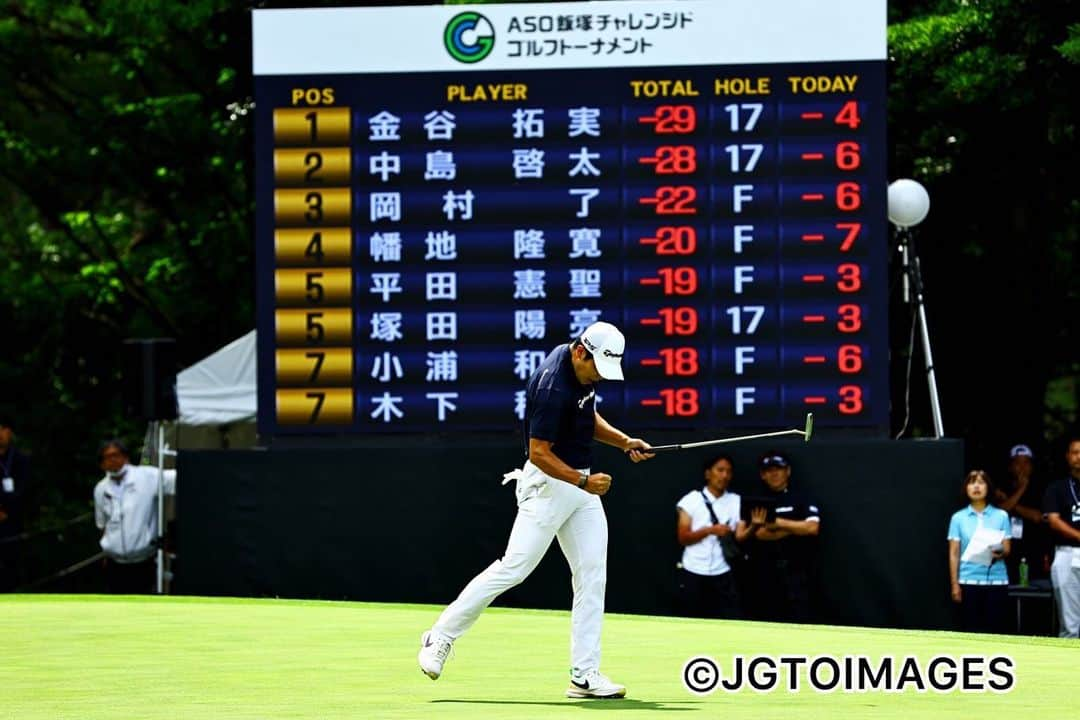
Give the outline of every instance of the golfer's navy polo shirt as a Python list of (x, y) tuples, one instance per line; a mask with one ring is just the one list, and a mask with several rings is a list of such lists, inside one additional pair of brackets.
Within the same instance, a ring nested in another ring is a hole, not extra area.
[(560, 345), (551, 352), (533, 373), (526, 386), (526, 408), (524, 420), (525, 451), (527, 456), (529, 439), (535, 438), (553, 442), (553, 453), (572, 468), (590, 468), (592, 461), (592, 440), (595, 428), (595, 385), (580, 385), (574, 374), (569, 345)]

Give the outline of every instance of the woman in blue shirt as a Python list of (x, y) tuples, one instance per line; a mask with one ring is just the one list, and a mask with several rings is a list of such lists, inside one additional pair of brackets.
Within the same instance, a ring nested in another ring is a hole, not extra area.
[(986, 471), (974, 470), (965, 475), (963, 490), (970, 504), (952, 515), (948, 531), (949, 561), (952, 600), (961, 607), (961, 629), (970, 632), (1004, 632), (1007, 613), (1008, 575), (1003, 559), (1010, 553), (1011, 524), (1007, 512), (988, 504), (994, 488)]

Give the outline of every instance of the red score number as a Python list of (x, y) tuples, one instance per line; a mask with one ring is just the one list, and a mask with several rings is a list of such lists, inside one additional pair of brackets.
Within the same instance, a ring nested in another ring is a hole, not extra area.
[(655, 253), (662, 256), (673, 255), (693, 255), (697, 248), (697, 236), (696, 229), (690, 226), (662, 226), (657, 229), (655, 235), (651, 237), (640, 238), (639, 242), (644, 245), (655, 245)]
[(659, 175), (682, 174), (692, 174), (697, 170), (696, 149), (693, 145), (664, 145), (658, 147), (653, 155), (639, 158), (638, 163), (643, 164), (653, 164), (655, 173)]
[(695, 268), (686, 266), (678, 267), (660, 267), (657, 272), (665, 295), (692, 295), (698, 290), (698, 276)]
[(697, 215), (697, 210), (694, 204), (697, 198), (696, 188), (688, 185), (658, 187), (654, 195), (639, 198), (639, 204), (655, 206), (654, 211), (656, 215)]
[(694, 376), (698, 374), (700, 366), (697, 348), (687, 347), (678, 347), (676, 348), (661, 348), (659, 352), (664, 374), (668, 376)]
[(838, 169), (848, 171), (854, 170), (859, 168), (861, 164), (860, 146), (858, 142), (850, 141), (845, 141), (838, 144), (835, 150), (835, 161)]
[(696, 128), (696, 111), (693, 105), (662, 105), (656, 107), (653, 115), (639, 117), (638, 122), (644, 124), (654, 124), (654, 133), (659, 134), (685, 134), (692, 133)]
[(856, 333), (862, 328), (861, 310), (860, 306), (855, 304), (842, 304), (837, 309), (840, 319), (837, 323), (837, 328), (840, 332), (847, 333)]
[(837, 362), (840, 372), (847, 374), (857, 374), (863, 369), (862, 351), (860, 346), (847, 344), (839, 347)]
[(700, 411), (699, 395), (697, 390), (692, 388), (664, 388), (659, 393), (663, 403), (664, 412), (665, 416), (687, 417), (697, 415)]
[(861, 223), (836, 223), (836, 229), (846, 232), (839, 248), (840, 252), (848, 252), (851, 248), (861, 232)]
[(861, 119), (857, 102), (853, 100), (844, 103), (833, 120), (836, 125), (842, 125), (852, 129), (858, 128), (861, 123)]
[(841, 401), (838, 405), (839, 412), (846, 415), (858, 414), (863, 410), (862, 391), (861, 387), (854, 385), (846, 385), (839, 388), (839, 393)]
[(666, 336), (690, 336), (697, 332), (699, 325), (698, 313), (694, 307), (660, 307), (658, 311), (660, 323)]
[(845, 293), (853, 293), (861, 290), (861, 274), (859, 265), (854, 263), (843, 263), (836, 267), (839, 277), (836, 286), (839, 291)]
[(861, 189), (859, 184), (855, 182), (843, 182), (837, 185), (835, 196), (836, 204), (837, 208), (843, 211), (848, 212), (856, 210), (861, 206)]

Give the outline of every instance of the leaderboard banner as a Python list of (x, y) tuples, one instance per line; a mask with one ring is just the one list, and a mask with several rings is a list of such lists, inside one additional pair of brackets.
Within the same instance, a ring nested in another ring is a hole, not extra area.
[(613, 322), (626, 333), (625, 383), (601, 383), (597, 395), (603, 414), (624, 428), (696, 430), (800, 426), (808, 410), (819, 425), (886, 433), (888, 424), (887, 254), (885, 147), (885, 2), (881, 0), (677, 1), (271, 10), (254, 10), (259, 376), (259, 431), (266, 436), (509, 429), (524, 412), (524, 382), (549, 351), (597, 320)]

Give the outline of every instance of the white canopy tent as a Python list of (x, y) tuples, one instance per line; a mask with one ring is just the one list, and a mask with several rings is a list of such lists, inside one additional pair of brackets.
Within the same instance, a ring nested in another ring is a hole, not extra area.
[(176, 392), (179, 416), (175, 422), (176, 435), (173, 446), (180, 449), (240, 447), (249, 447), (256, 444), (255, 419), (257, 409), (256, 376), (256, 331), (252, 330), (177, 374)]
[(181, 425), (204, 426), (218, 426), (253, 420), (256, 414), (256, 331), (253, 330), (177, 374), (178, 421)]
[[(160, 470), (174, 467), (177, 450), (250, 447), (257, 444), (255, 419), (257, 410), (256, 373), (256, 331), (253, 330), (176, 374), (177, 419), (173, 421), (152, 421), (148, 423), (141, 460), (143, 464), (157, 465)], [(171, 578), (170, 566), (173, 555), (165, 552), (165, 542), (159, 540), (157, 555), (157, 592), (167, 592)], [(163, 474), (159, 474), (158, 511), (159, 532), (164, 533), (175, 512), (173, 497), (166, 497), (162, 485)]]

